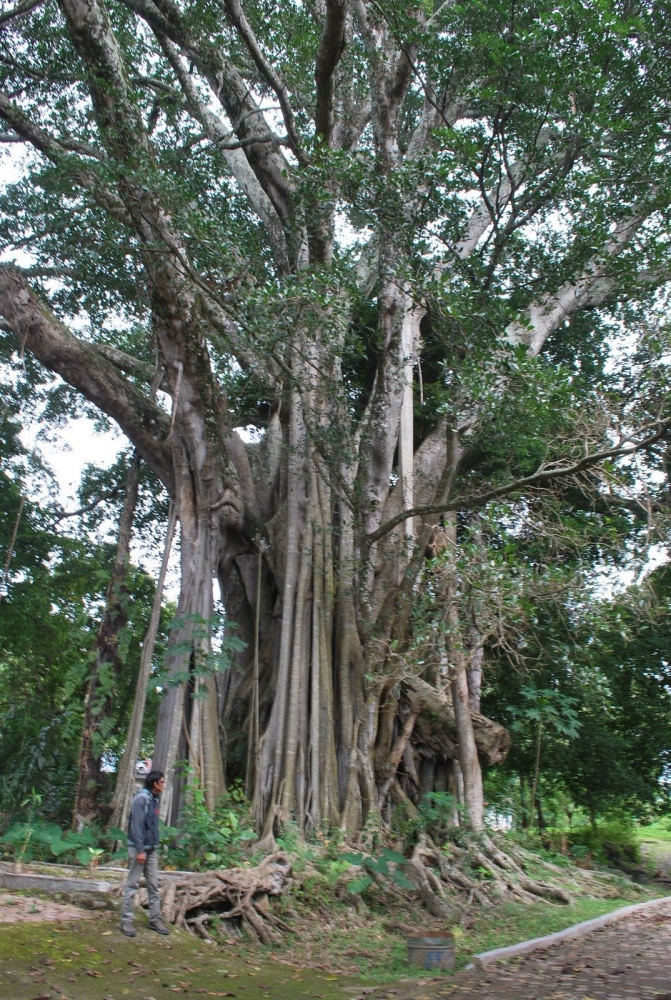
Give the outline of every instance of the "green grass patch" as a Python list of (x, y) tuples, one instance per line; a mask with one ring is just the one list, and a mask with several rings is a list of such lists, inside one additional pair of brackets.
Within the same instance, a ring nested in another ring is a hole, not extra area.
[(123, 937), (118, 930), (118, 917), (102, 917), (96, 920), (51, 924), (44, 923), (0, 924), (0, 997), (15, 1000), (31, 1000), (46, 993), (59, 994), (71, 1000), (140, 1000), (173, 996), (177, 993), (193, 996), (196, 989), (205, 989), (212, 996), (236, 996), (241, 1000), (288, 1000), (318, 996), (328, 1000), (343, 1000), (344, 988), (362, 985), (358, 980), (315, 969), (298, 969), (285, 965), (280, 951), (265, 958), (259, 949), (243, 941), (237, 946), (208, 946), (192, 935), (177, 931), (165, 939), (146, 929), (146, 915), (139, 915), (136, 921), (138, 937), (132, 940)]
[(545, 936), (632, 904), (632, 899), (620, 898), (610, 899), (582, 898), (567, 906), (557, 906), (542, 902), (529, 904), (523, 903), (504, 903), (491, 910), (480, 910), (472, 921), (472, 925), (458, 942), (458, 964), (463, 965), (475, 954)]
[(663, 819), (654, 823), (639, 827), (637, 831), (637, 836), (640, 842), (644, 843), (651, 842), (658, 842), (665, 843), (671, 846), (671, 819)]

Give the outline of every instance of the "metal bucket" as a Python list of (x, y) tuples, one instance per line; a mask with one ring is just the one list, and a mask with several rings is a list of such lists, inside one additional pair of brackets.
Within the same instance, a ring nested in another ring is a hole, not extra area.
[(439, 936), (429, 936), (407, 937), (407, 942), (409, 963), (428, 970), (433, 969), (450, 970), (454, 968), (455, 960), (455, 948), (454, 939), (451, 934), (443, 934)]

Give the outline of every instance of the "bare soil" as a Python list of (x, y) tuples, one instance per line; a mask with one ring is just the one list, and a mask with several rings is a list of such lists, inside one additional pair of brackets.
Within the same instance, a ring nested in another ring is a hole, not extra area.
[(49, 899), (32, 896), (14, 894), (0, 890), (0, 924), (51, 922), (58, 922), (88, 919), (92, 919), (98, 915), (74, 905), (61, 903)]

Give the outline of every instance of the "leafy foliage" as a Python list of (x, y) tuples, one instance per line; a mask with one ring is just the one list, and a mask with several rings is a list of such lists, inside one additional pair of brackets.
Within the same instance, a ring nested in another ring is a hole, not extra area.
[(161, 836), (163, 856), (168, 865), (181, 869), (204, 870), (232, 867), (243, 862), (246, 857), (245, 848), (255, 837), (249, 806), (240, 787), (234, 784), (212, 812), (206, 808), (204, 793), (196, 781), (190, 780), (189, 794), (179, 828), (163, 828)]
[(413, 884), (403, 872), (403, 866), (407, 863), (407, 859), (400, 853), (385, 847), (376, 855), (358, 853), (345, 853), (340, 856), (340, 860), (348, 862), (354, 866), (362, 867), (368, 874), (348, 882), (348, 890), (354, 894), (360, 894), (366, 891), (373, 883), (376, 876), (387, 876), (397, 885), (402, 888), (413, 889)]

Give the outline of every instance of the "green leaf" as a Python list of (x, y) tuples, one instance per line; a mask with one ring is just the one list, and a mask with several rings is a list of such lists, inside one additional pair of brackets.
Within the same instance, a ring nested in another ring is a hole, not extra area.
[(369, 888), (373, 881), (373, 879), (367, 876), (363, 876), (348, 883), (347, 886), (349, 892), (354, 895), (359, 894), (365, 891)]
[(401, 870), (396, 870), (392, 873), (391, 877), (394, 883), (398, 885), (399, 887), (411, 890), (415, 888), (414, 884), (410, 880)]

